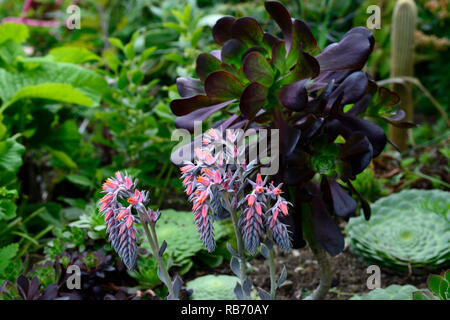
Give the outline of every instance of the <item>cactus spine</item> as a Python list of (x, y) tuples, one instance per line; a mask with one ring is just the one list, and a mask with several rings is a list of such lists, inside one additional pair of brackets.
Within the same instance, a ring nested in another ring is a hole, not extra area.
[[(391, 36), (391, 77), (413, 76), (413, 71), (414, 65), (413, 61), (414, 47), (414, 34), (416, 26), (417, 9), (414, 0), (398, 0), (395, 6), (393, 14)], [(414, 112), (411, 88), (410, 84), (393, 84), (393, 90), (401, 97), (401, 107), (406, 113), (406, 121), (413, 121)], [(399, 148), (402, 152), (406, 149), (408, 140), (408, 133), (411, 130), (389, 126), (389, 137)]]

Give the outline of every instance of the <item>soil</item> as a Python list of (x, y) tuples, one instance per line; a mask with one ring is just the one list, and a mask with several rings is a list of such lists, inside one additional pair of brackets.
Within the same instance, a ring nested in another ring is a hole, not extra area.
[[(277, 299), (284, 300), (295, 300), (304, 298), (314, 290), (319, 283), (319, 268), (311, 251), (307, 248), (293, 250), (289, 253), (277, 252), (276, 260), (279, 266), (285, 265), (288, 273), (287, 280), (277, 291)], [(333, 282), (332, 287), (326, 297), (327, 300), (346, 300), (356, 294), (364, 294), (370, 291), (367, 287), (367, 278), (371, 275), (366, 272), (367, 265), (360, 261), (346, 248), (343, 252), (332, 259), (333, 273)], [(427, 275), (419, 275), (397, 274), (385, 268), (381, 268), (381, 287), (384, 288), (392, 284), (404, 285), (408, 284), (413, 285), (420, 289), (426, 289)], [(269, 272), (268, 262), (260, 255), (250, 261), (251, 268), (249, 273), (255, 285), (259, 286), (265, 290), (270, 292), (270, 280), (268, 276)], [(191, 277), (194, 278), (208, 273), (225, 274), (230, 274), (230, 270), (227, 263), (212, 271), (196, 271), (188, 274), (183, 277), (185, 281), (189, 281)], [(281, 268), (276, 273), (280, 274)]]

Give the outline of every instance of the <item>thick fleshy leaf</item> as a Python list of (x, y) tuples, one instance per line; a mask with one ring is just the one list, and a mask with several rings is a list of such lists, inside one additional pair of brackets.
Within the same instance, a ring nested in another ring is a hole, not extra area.
[(311, 208), (313, 216), (314, 222), (314, 233), (318, 246), (327, 251), (331, 256), (335, 256), (340, 253), (341, 253), (344, 248), (344, 238), (340, 232), (339, 228), (333, 220), (324, 203), (320, 196), (315, 196), (311, 202)]
[(334, 90), (330, 96), (330, 100), (335, 100), (342, 92), (343, 94), (341, 104), (345, 105), (348, 104), (357, 102), (366, 92), (368, 84), (367, 76), (363, 71), (359, 71), (351, 74)]
[(382, 116), (381, 118), (383, 119), (394, 126), (402, 128), (411, 128), (416, 127), (416, 124), (407, 121), (403, 121), (406, 115), (405, 111), (399, 108), (395, 111), (397, 112), (391, 116)]
[(393, 106), (397, 105), (400, 101), (400, 97), (394, 92), (384, 87), (379, 87), (377, 92), (373, 100), (373, 102), (369, 107), (369, 113), (373, 115), (385, 116), (391, 112)]
[(296, 65), (293, 69), (282, 81), (283, 84), (290, 84), (297, 81), (304, 79), (310, 78), (314, 78), (318, 76), (320, 71), (320, 67), (318, 61), (313, 57), (307, 53), (304, 52), (300, 52)]
[(255, 82), (256, 83), (252, 83), (246, 87), (242, 94), (240, 102), (240, 109), (243, 115), (245, 115), (251, 121), (261, 109), (265, 106), (267, 95), (267, 91), (268, 91), (267, 87)]
[(189, 132), (194, 133), (194, 121), (202, 121), (206, 119), (213, 114), (222, 109), (228, 106), (236, 100), (232, 100), (224, 102), (218, 104), (203, 108), (197, 110), (186, 115), (176, 118), (175, 123), (175, 127), (180, 128), (187, 129)]
[[(302, 20), (295, 19), (293, 23), (293, 45), (297, 46), (301, 45), (304, 51), (310, 52), (315, 50), (318, 48), (316, 39), (314, 37), (310, 29), (305, 22), (301, 21)], [(294, 46), (294, 50), (296, 49)]]
[(231, 29), (232, 37), (237, 39), (241, 41), (248, 46), (262, 45), (264, 33), (256, 19), (249, 17), (243, 17), (236, 20), (233, 24)]
[(346, 35), (339, 43), (330, 46), (320, 54), (316, 56), (316, 58), (320, 65), (320, 69), (324, 71), (351, 69), (360, 69), (364, 66), (371, 51), (371, 44), (369, 39), (365, 35), (355, 32)]
[(246, 77), (252, 82), (257, 82), (267, 87), (271, 86), (274, 80), (274, 76), (273, 71), (270, 65), (262, 54), (256, 51), (253, 51), (248, 54), (244, 60), (243, 67), (243, 71)]
[(173, 113), (177, 116), (183, 116), (192, 112), (199, 109), (212, 105), (213, 103), (209, 97), (205, 95), (198, 95), (194, 96), (180, 99), (175, 99), (171, 101), (170, 106)]
[(373, 148), (373, 157), (377, 157), (382, 151), (387, 143), (387, 139), (384, 130), (375, 123), (367, 120), (358, 118), (353, 116), (346, 116), (344, 117), (339, 117), (340, 121), (347, 133), (362, 132), (369, 140)]
[(328, 180), (326, 176), (323, 176), (321, 184), (321, 188), (323, 192), (325, 197), (325, 201), (332, 204), (333, 209), (336, 215), (341, 217), (345, 217), (355, 212), (357, 208), (357, 204), (355, 200), (346, 192), (344, 190), (340, 184), (334, 180)]
[(353, 106), (347, 113), (347, 114), (356, 116), (365, 112), (370, 104), (372, 100), (373, 97), (377, 91), (378, 87), (376, 83), (373, 81), (369, 80), (368, 84), (367, 93), (356, 102), (355, 102)]
[(305, 86), (308, 80), (301, 80), (280, 88), (277, 94), (278, 99), (283, 106), (291, 110), (299, 111), (305, 108), (308, 100), (307, 92)]
[(235, 17), (225, 16), (227, 17), (220, 18), (212, 28), (212, 32), (214, 40), (217, 44), (222, 46), (227, 41), (232, 38), (232, 35), (231, 30), (232, 26), (235, 21)]
[(212, 55), (208, 53), (203, 53), (199, 54), (196, 60), (196, 73), (199, 78), (203, 81), (207, 78), (207, 76), (216, 71), (222, 70), (221, 69), (221, 61)]
[(272, 47), (272, 61), (274, 65), (280, 72), (280, 74), (284, 74), (287, 69), (286, 64), (286, 56), (287, 52), (286, 51), (285, 42), (280, 40), (276, 41)]
[(333, 79), (336, 84), (337, 84), (341, 83), (345, 78), (353, 72), (355, 72), (352, 70), (340, 70), (336, 71), (327, 71), (325, 72), (321, 71), (319, 75), (313, 81), (308, 87), (308, 92), (313, 92), (324, 88), (328, 86), (328, 85)]
[(247, 48), (244, 43), (237, 39), (229, 39), (224, 45), (221, 51), (221, 60), (225, 63), (230, 64), (234, 64), (240, 66), (241, 64), (241, 59)]
[(265, 6), (266, 10), (275, 21), (282, 31), (286, 46), (287, 52), (289, 52), (291, 47), (292, 41), (292, 37), (293, 27), (291, 17), (289, 13), (285, 7), (279, 2), (275, 1), (266, 1)]
[(240, 82), (236, 77), (229, 73), (224, 71), (218, 71), (211, 74), (206, 78), (204, 86), (205, 87), (205, 91), (209, 97), (218, 101), (222, 101), (234, 99), (240, 97), (242, 93), (244, 88)]
[(284, 180), (287, 185), (300, 185), (313, 178), (315, 172), (311, 170), (310, 162), (311, 158), (309, 154), (300, 150), (296, 149), (286, 160), (286, 166), (284, 169), (285, 173)]
[(281, 148), (284, 156), (288, 157), (294, 150), (300, 138), (301, 134), (301, 130), (288, 124), (284, 118), (280, 110), (275, 113), (274, 120), (276, 128), (278, 128), (280, 132), (280, 136)]
[(344, 181), (348, 186), (352, 192), (352, 193), (356, 195), (360, 201), (362, 209), (363, 209), (364, 216), (366, 220), (369, 220), (371, 215), (371, 208), (369, 204), (368, 203), (354, 187), (351, 182), (347, 179), (348, 180), (344, 180)]
[(177, 89), (181, 97), (185, 98), (189, 97), (192, 97), (196, 95), (203, 95), (205, 94), (202, 82), (198, 79), (191, 78), (185, 77), (181, 77), (177, 78), (176, 83)]
[(340, 158), (345, 158), (367, 152), (367, 151), (370, 147), (370, 143), (366, 136), (361, 132), (355, 132), (346, 140), (345, 144), (343, 144), (340, 150), (339, 155)]
[(269, 33), (264, 33), (263, 40), (263, 42), (267, 47), (272, 48), (275, 44), (276, 42), (281, 41), (279, 38)]
[(346, 34), (347, 35), (354, 33), (358, 33), (366, 37), (369, 41), (371, 45), (370, 51), (371, 50), (372, 52), (375, 42), (375, 40), (372, 33), (369, 29), (362, 27), (355, 27), (348, 31)]

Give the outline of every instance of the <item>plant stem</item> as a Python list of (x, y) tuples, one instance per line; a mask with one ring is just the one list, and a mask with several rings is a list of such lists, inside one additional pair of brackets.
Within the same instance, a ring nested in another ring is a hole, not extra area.
[(270, 250), (269, 248), (269, 261), (270, 281), (271, 284), (270, 291), (271, 300), (275, 300), (276, 298), (276, 268), (274, 256), (274, 251), (273, 246)]
[(320, 282), (318, 287), (314, 290), (312, 294), (305, 298), (305, 300), (320, 300), (324, 299), (327, 293), (331, 287), (332, 281), (332, 271), (331, 264), (327, 252), (317, 246), (315, 242), (311, 243), (308, 243), (319, 265), (320, 269)]
[(320, 248), (317, 244), (314, 237), (314, 223), (312, 217), (312, 213), (309, 204), (302, 204), (302, 217), (304, 228), (304, 234), (309, 246), (319, 265), (320, 271), (320, 282), (318, 287), (314, 290), (312, 294), (305, 298), (305, 300), (320, 300), (324, 299), (327, 293), (331, 287), (332, 279), (332, 272), (331, 263), (328, 257), (327, 252)]
[(169, 274), (165, 264), (162, 258), (159, 253), (159, 248), (156, 234), (154, 226), (151, 225), (151, 232), (148, 227), (148, 223), (144, 215), (139, 211), (139, 215), (142, 222), (143, 227), (152, 250), (153, 254), (157, 261), (158, 265), (163, 277), (164, 277), (164, 281), (168, 289), (169, 294), (172, 298), (175, 297), (172, 282)]
[[(242, 286), (244, 282), (246, 275), (246, 263), (245, 250), (243, 242), (241, 233), (239, 228), (237, 214), (236, 210), (233, 209), (228, 193), (224, 192), (223, 197), (227, 205), (232, 221), (233, 226), (235, 233), (237, 244), (237, 248), (238, 254), (240, 258), (239, 260), (240, 266), (240, 280)], [(244, 298), (247, 299), (246, 293), (244, 291)]]

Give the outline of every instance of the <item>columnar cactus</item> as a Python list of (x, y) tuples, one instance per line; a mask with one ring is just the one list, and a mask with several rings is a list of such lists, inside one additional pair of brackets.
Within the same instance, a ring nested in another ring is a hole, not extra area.
[[(414, 62), (414, 35), (416, 28), (417, 9), (414, 0), (398, 0), (395, 6), (392, 21), (391, 46), (391, 77), (413, 76)], [(409, 121), (413, 121), (414, 110), (413, 105), (412, 94), (410, 85), (406, 83), (392, 85), (393, 89), (401, 97), (401, 107), (406, 113), (405, 119)], [(389, 128), (389, 137), (402, 151), (406, 149), (408, 137), (408, 131), (403, 128), (399, 128), (391, 125)]]

